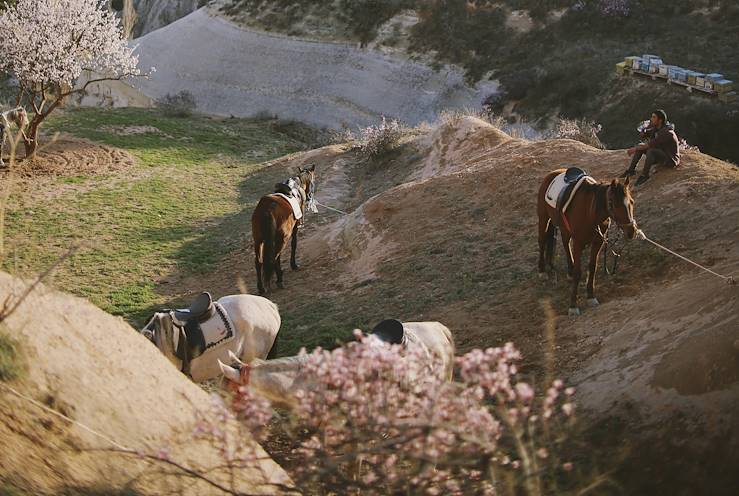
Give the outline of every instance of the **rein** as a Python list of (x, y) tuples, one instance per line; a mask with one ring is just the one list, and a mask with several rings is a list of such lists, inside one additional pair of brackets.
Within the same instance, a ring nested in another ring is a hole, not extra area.
[[(606, 188), (606, 206), (609, 222), (609, 226), (605, 233), (601, 229), (600, 224), (596, 224), (595, 232), (603, 241), (605, 248), (605, 253), (603, 259), (603, 266), (604, 272), (608, 275), (615, 275), (617, 270), (621, 255), (622, 250), (617, 251), (611, 247), (615, 244), (610, 241), (608, 233), (613, 225), (623, 228), (628, 227), (636, 228), (634, 220), (630, 218), (628, 223), (620, 223), (615, 215), (611, 191), (611, 184)], [(610, 254), (614, 259), (611, 270), (608, 266), (608, 259)]]

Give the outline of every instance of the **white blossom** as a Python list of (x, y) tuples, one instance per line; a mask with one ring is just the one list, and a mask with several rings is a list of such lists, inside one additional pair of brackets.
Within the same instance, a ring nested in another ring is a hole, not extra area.
[(89, 70), (105, 78), (139, 75), (138, 58), (124, 38), (119, 22), (114, 13), (107, 10), (103, 0), (19, 0), (17, 5), (9, 7), (0, 16), (0, 70), (13, 74), (24, 87), (36, 90), (42, 85), (53, 90), (64, 85), (73, 86), (84, 70)]

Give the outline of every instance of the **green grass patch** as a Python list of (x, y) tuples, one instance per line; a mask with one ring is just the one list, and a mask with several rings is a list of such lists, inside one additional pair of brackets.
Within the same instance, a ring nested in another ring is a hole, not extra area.
[(220, 259), (241, 245), (249, 225), (249, 214), (266, 185), (251, 176), (263, 167), (265, 161), (306, 148), (314, 133), (295, 124), (285, 125), (272, 120), (223, 119), (197, 115), (186, 118), (165, 117), (153, 109), (77, 109), (53, 115), (44, 129), (46, 133), (63, 132), (128, 150), (138, 161), (133, 168), (105, 176), (67, 176), (54, 179), (52, 185), (36, 190), (32, 188), (12, 198), (7, 213), (6, 256), (2, 263), (3, 269), (22, 275), (35, 274), (49, 266), (71, 246), (79, 243), (83, 248), (55, 272), (52, 283), (59, 288), (87, 298), (105, 310), (134, 322), (153, 307), (167, 300), (157, 292), (157, 282), (169, 277), (187, 276), (212, 271)]
[(0, 323), (0, 381), (11, 381), (17, 379), (22, 376), (23, 370), (23, 363), (18, 342), (8, 335), (5, 327)]

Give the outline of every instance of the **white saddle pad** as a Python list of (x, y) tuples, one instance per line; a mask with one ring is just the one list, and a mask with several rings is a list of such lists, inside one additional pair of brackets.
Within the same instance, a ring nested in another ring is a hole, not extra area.
[(231, 341), (235, 336), (233, 323), (219, 302), (214, 302), (215, 311), (212, 317), (206, 321), (200, 324), (205, 340), (206, 349)]
[(278, 196), (283, 198), (287, 200), (290, 204), (293, 210), (293, 214), (296, 220), (299, 220), (303, 215), (301, 208), (300, 202), (297, 198), (286, 195), (282, 193), (275, 193), (269, 196)]
[[(555, 177), (550, 184), (545, 194), (545, 199), (548, 205), (556, 209), (557, 200), (561, 191), (568, 185), (565, 182), (565, 173), (563, 172)], [(581, 185), (586, 181), (590, 184), (594, 184), (598, 182), (590, 176), (586, 175), (577, 182), (570, 195), (563, 206), (563, 212), (566, 212), (569, 205)]]

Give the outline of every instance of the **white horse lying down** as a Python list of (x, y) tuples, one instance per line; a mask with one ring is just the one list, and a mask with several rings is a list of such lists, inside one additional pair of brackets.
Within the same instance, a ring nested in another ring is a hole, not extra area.
[(277, 306), (268, 299), (253, 295), (237, 295), (225, 296), (214, 302), (208, 293), (202, 293), (187, 310), (166, 310), (156, 313), (141, 331), (177, 368), (198, 383), (220, 375), (219, 360), (226, 360), (232, 354), (245, 361), (250, 361), (256, 358), (265, 359), (274, 350), (281, 321)]
[[(230, 355), (232, 367), (219, 360), (220, 369), (227, 380), (240, 385), (247, 380), (250, 387), (258, 394), (279, 405), (289, 406), (295, 401), (294, 394), (297, 390), (302, 389), (309, 379), (303, 376), (301, 371), (309, 356), (305, 354), (272, 360), (253, 360), (248, 367), (248, 378), (240, 373), (244, 364), (236, 356)], [(396, 344), (401, 344), (408, 349), (420, 349), (427, 358), (430, 373), (441, 373), (446, 380), (451, 380), (454, 363), (454, 345), (450, 329), (438, 322), (411, 322), (403, 323), (393, 320), (387, 320), (376, 326), (372, 333), (384, 341)]]

